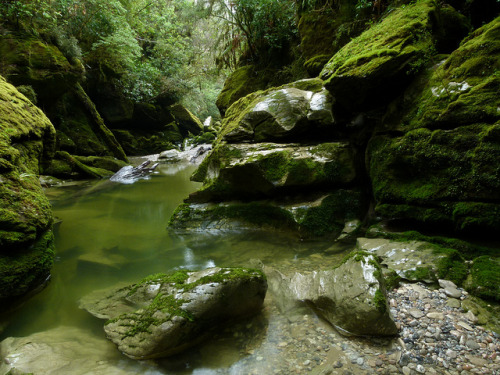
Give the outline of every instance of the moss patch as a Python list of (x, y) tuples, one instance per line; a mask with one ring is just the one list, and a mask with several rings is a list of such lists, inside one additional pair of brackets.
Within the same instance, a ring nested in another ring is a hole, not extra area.
[(468, 291), (477, 296), (483, 298), (498, 301), (500, 301), (500, 261), (498, 258), (494, 258), (487, 256), (482, 256), (473, 260), (471, 271), (470, 280), (465, 284)]
[[(134, 336), (140, 333), (152, 333), (152, 326), (158, 326), (176, 317), (180, 317), (190, 321), (194, 321), (194, 315), (183, 307), (189, 300), (176, 296), (180, 293), (188, 292), (201, 285), (212, 283), (225, 283), (231, 280), (238, 279), (243, 281), (258, 278), (266, 279), (261, 270), (243, 268), (222, 268), (217, 273), (204, 276), (193, 282), (186, 283), (192, 271), (182, 270), (169, 274), (156, 274), (148, 276), (132, 287), (126, 297), (131, 297), (139, 291), (153, 284), (160, 284), (160, 291), (149, 305), (137, 312), (131, 313), (126, 313), (106, 322), (106, 325), (116, 323), (131, 322), (126, 324), (129, 328), (124, 332), (123, 337), (129, 337)], [(164, 291), (169, 289), (169, 293)]]
[(332, 57), (321, 73), (320, 77), (325, 80), (325, 85), (340, 102), (342, 106), (349, 109), (356, 108), (367, 101), (374, 102), (380, 96), (386, 97), (392, 95), (408, 81), (406, 77), (426, 64), (433, 52), (432, 22), (435, 22), (436, 12), (433, 1), (427, 0), (420, 0), (410, 5), (395, 10), (380, 22), (376, 24), (346, 45)]

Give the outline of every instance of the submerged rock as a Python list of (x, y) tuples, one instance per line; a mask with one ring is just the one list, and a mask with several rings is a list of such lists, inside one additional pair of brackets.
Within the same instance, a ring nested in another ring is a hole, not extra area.
[(134, 359), (141, 359), (165, 357), (178, 353), (198, 343), (210, 333), (229, 321), (258, 313), (262, 306), (267, 289), (267, 283), (264, 276), (260, 271), (242, 268), (213, 268), (198, 272), (179, 271), (169, 275), (163, 274), (153, 275), (136, 284), (96, 292), (82, 299), (80, 306), (99, 318), (110, 319), (106, 323), (104, 329), (108, 338), (115, 343), (121, 352)]
[(63, 326), (46, 331), (40, 332), (24, 337), (11, 337), (4, 340), (0, 343), (0, 350), (2, 357), (0, 364), (0, 374), (34, 374), (41, 375), (70, 374), (74, 375), (99, 374), (127, 375), (145, 369), (133, 368), (123, 362), (119, 363), (113, 346), (101, 338), (93, 335), (84, 330), (73, 327)]
[(288, 278), (277, 271), (263, 268), (269, 279), (270, 291), (275, 295), (282, 310), (286, 310), (296, 306), (301, 303), (306, 303), (332, 324), (341, 330), (349, 334), (360, 335), (397, 335), (397, 329), (389, 310), (380, 266), (373, 255), (361, 252), (355, 252), (350, 254), (341, 265), (334, 269), (317, 271), (310, 273), (297, 273)]

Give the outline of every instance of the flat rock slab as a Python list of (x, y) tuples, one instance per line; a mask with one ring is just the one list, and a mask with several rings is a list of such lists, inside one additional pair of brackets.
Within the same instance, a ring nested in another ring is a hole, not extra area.
[(393, 270), (401, 277), (410, 281), (417, 281), (421, 279), (417, 276), (416, 271), (427, 269), (430, 277), (435, 277), (437, 270), (437, 264), (443, 256), (435, 253), (432, 247), (429, 243), (421, 241), (414, 241), (400, 242), (386, 239), (370, 238), (358, 238), (357, 243), (357, 249), (368, 252), (376, 255), (382, 259), (381, 264), (387, 266), (388, 269)]
[(104, 340), (78, 328), (62, 326), (51, 330), (36, 333), (26, 337), (11, 337), (4, 340), (0, 343), (0, 350), (2, 357), (0, 364), (0, 374), (18, 374), (31, 373), (39, 375), (64, 375), (68, 374), (77, 375), (93, 374), (98, 375), (125, 375), (145, 371), (139, 364), (132, 369), (126, 364), (122, 363), (118, 364), (119, 357), (113, 345)]
[(261, 309), (267, 290), (267, 284), (264, 274), (258, 270), (242, 268), (212, 268), (198, 272), (178, 271), (172, 274), (159, 274), (150, 276), (135, 284), (94, 292), (80, 301), (80, 306), (99, 318), (108, 319), (104, 327), (107, 337), (116, 344), (123, 353), (133, 359), (143, 359), (164, 357), (176, 354), (198, 343), (215, 330), (221, 328), (230, 321), (258, 313)]

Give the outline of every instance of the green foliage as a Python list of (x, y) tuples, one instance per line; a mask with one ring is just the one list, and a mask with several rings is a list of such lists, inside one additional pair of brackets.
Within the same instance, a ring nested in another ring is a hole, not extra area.
[(220, 47), (221, 52), (219, 62), (223, 65), (234, 67), (238, 58), (237, 53), (248, 53), (254, 62), (265, 60), (274, 51), (283, 49), (297, 34), (296, 15), (296, 3), (291, 0), (280, 1), (268, 0), (239, 0), (232, 2), (228, 5), (225, 1), (212, 1), (213, 6), (212, 10), (218, 13), (223, 20), (222, 26), (229, 37), (221, 40)]

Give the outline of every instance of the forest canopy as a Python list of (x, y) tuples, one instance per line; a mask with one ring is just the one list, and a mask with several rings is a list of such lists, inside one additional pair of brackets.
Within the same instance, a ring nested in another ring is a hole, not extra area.
[(227, 72), (237, 67), (242, 58), (255, 63), (268, 52), (285, 47), (297, 34), (295, 1), (251, 0), (236, 0), (229, 2), (222, 0), (164, 0), (109, 0), (104, 2), (99, 0), (5, 0), (0, 3), (0, 27), (28, 32), (56, 45), (70, 61), (81, 61), (85, 67), (112, 72), (119, 76), (123, 93), (136, 101), (149, 101), (165, 93), (179, 100), (184, 97), (191, 101), (201, 101), (214, 103)]

